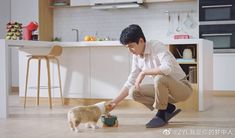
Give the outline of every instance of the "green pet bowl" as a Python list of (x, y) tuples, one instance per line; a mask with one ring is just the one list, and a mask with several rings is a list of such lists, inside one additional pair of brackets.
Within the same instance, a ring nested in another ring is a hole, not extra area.
[(115, 121), (116, 123), (117, 117), (113, 115), (108, 117), (104, 116), (101, 116), (101, 121), (106, 125), (110, 127), (115, 125)]

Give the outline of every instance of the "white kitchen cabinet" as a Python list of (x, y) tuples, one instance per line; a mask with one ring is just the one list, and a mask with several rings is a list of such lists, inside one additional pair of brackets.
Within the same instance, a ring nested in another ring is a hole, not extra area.
[[(61, 55), (59, 59), (60, 61), (61, 77), (62, 83), (62, 88), (64, 97), (71, 98), (89, 98), (90, 96), (90, 60), (89, 49), (85, 47), (83, 48), (63, 48), (63, 52), (62, 57)], [(55, 63), (54, 68), (54, 76), (53, 85), (55, 86), (59, 86), (57, 71), (57, 67)], [(55, 93), (59, 94), (59, 89), (54, 89)]]
[[(90, 98), (90, 80), (89, 54), (89, 48), (69, 48), (67, 49), (63, 49), (63, 54), (59, 57), (60, 63), (61, 76), (62, 84), (62, 91), (64, 97), (73, 98)], [(33, 49), (28, 48), (26, 49), (22, 48), (19, 53), (19, 59), (20, 65), (19, 63), (20, 81), (19, 83), (20, 87), (20, 96), (24, 96), (25, 86), (26, 68), (28, 56), (27, 55), (39, 53), (42, 54), (47, 54), (50, 48), (31, 48)], [(37, 88), (36, 90), (37, 83), (38, 61), (33, 59), (30, 65), (30, 70), (28, 88), (29, 86), (28, 93), (28, 97), (34, 97), (36, 94)], [(52, 93), (52, 97), (60, 97), (59, 92), (59, 84), (57, 68), (57, 64), (51, 60), (50, 64), (51, 74)], [(40, 91), (40, 97), (48, 97), (47, 80), (47, 73), (45, 61), (42, 61), (41, 68), (41, 86), (43, 86)]]
[(231, 91), (235, 91), (235, 57), (235, 53), (229, 54), (230, 53), (226, 53), (224, 54), (214, 54), (214, 87), (213, 85), (214, 90)]
[[(26, 73), (27, 67), (27, 61), (29, 57), (26, 56), (38, 53), (43, 54), (47, 54), (50, 49), (48, 48), (39, 49), (37, 48), (28, 48), (26, 49), (21, 49), (19, 52), (19, 76), (20, 96), (24, 96), (25, 88)], [(28, 91), (27, 96), (32, 97), (33, 97), (36, 95), (37, 89), (38, 69), (38, 60), (31, 60), (30, 63), (29, 72), (28, 87)], [(47, 62), (43, 61), (41, 63), (41, 84), (42, 88), (40, 91), (40, 96), (45, 97), (49, 96), (48, 95), (48, 90), (44, 88), (48, 85), (47, 82), (47, 72), (46, 63)], [(53, 65), (51, 65), (50, 71), (53, 76)], [(52, 81), (51, 85), (53, 83)], [(53, 90), (52, 93), (53, 95)], [(53, 85), (52, 86), (53, 88)]]
[(126, 80), (129, 74), (130, 67), (130, 63), (129, 62), (130, 56), (127, 49), (122, 46), (118, 47), (92, 47), (90, 52), (91, 60), (90, 66), (91, 72), (91, 98), (107, 98), (111, 99), (116, 97), (117, 96), (119, 91), (122, 87)]

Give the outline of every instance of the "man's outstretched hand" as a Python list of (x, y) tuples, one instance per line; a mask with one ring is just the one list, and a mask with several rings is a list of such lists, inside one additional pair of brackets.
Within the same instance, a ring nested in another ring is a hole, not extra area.
[(108, 101), (107, 104), (108, 107), (110, 111), (114, 109), (117, 105), (116, 103), (112, 101)]

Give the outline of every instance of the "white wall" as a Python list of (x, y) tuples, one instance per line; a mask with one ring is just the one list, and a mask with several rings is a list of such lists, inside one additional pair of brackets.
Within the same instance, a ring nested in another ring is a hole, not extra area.
[[(191, 15), (193, 16), (197, 27), (198, 21), (197, 2), (180, 2), (160, 3), (148, 4), (148, 8), (136, 9), (110, 10), (105, 11), (99, 10), (93, 10), (88, 7), (64, 8), (54, 8), (54, 37), (62, 37), (62, 41), (75, 41), (76, 39), (75, 33), (71, 28), (79, 28), (80, 32), (80, 40), (82, 40), (85, 35), (94, 35), (97, 31), (99, 37), (109, 37), (113, 38), (118, 39), (122, 29), (130, 24), (134, 23), (138, 24), (142, 27), (147, 39), (163, 39), (167, 38), (166, 36), (167, 30), (169, 26), (167, 13), (163, 13), (168, 10), (171, 11), (192, 10), (196, 11)], [(11, 20), (20, 22), (26, 25), (31, 21), (38, 21), (38, 0), (11, 0)], [(18, 86), (18, 69), (18, 54), (17, 50), (12, 50), (12, 86)], [(193, 37), (198, 38), (198, 27), (189, 30), (189, 34), (195, 36)], [(174, 14), (174, 26), (177, 27), (176, 16)], [(186, 15), (185, 13), (181, 16), (184, 22)]]
[(0, 0), (0, 39), (6, 38), (5, 37), (6, 33), (6, 25), (10, 20), (10, 1), (8, 0)]
[(38, 22), (38, 0), (11, 0), (11, 20), (14, 21), (20, 22), (23, 23), (24, 26), (28, 24), (29, 22), (34, 21)]
[[(72, 31), (72, 28), (79, 28), (80, 32), (80, 40), (82, 40), (85, 35), (95, 35), (97, 30), (99, 37), (106, 37), (108, 36), (112, 38), (118, 39), (122, 29), (130, 24), (139, 24), (142, 28), (148, 40), (149, 39), (166, 39), (166, 34), (169, 26), (167, 14), (163, 12), (170, 11), (194, 10), (195, 11), (192, 15), (197, 24), (194, 29), (189, 30), (189, 33), (198, 39), (198, 22), (197, 1), (191, 2), (178, 2), (162, 3), (158, 3), (148, 4), (148, 8), (134, 9), (110, 10), (94, 10), (88, 7), (66, 8), (58, 8), (54, 10), (54, 36), (58, 37), (62, 37), (63, 41), (76, 41), (76, 36), (74, 31)], [(180, 18), (184, 21), (186, 16), (186, 12)], [(175, 27), (177, 24), (176, 19), (177, 15), (175, 15), (174, 21)]]
[[(6, 35), (6, 25), (10, 20), (10, 14), (11, 10), (10, 3), (12, 3), (8, 0), (0, 0), (0, 39), (4, 39)], [(11, 60), (11, 50), (9, 50), (9, 60)], [(11, 84), (11, 79), (9, 79), (9, 84)], [(9, 64), (9, 68), (11, 68), (11, 64)]]
[[(11, 21), (15, 21), (19, 22), (23, 24), (23, 26), (27, 25), (29, 22), (34, 21), (38, 22), (38, 0), (11, 0)], [(19, 69), (18, 54), (18, 50), (14, 48), (11, 51), (12, 55), (11, 58), (12, 64), (11, 62), (12, 70), (12, 86), (18, 86), (19, 84)]]

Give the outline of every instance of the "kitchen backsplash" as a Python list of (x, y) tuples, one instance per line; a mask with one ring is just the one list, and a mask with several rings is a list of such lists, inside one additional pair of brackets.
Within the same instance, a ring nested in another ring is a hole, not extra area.
[[(63, 41), (76, 41), (76, 32), (71, 30), (74, 28), (79, 28), (79, 39), (82, 41), (85, 35), (96, 35), (99, 37), (109, 37), (118, 40), (120, 34), (122, 29), (130, 24), (139, 24), (142, 28), (148, 40), (153, 39), (166, 39), (170, 37), (167, 34), (170, 25), (168, 19), (168, 14), (164, 11), (192, 11), (194, 12), (189, 14), (189, 17), (193, 19), (194, 23), (194, 26), (189, 28), (185, 26), (185, 21), (187, 17), (187, 13), (180, 13), (180, 20), (181, 24), (180, 27), (186, 32), (194, 38), (198, 38), (198, 15), (197, 2), (196, 1), (192, 2), (180, 2), (160, 3), (156, 3), (148, 4), (146, 8), (133, 9), (111, 10), (94, 10), (88, 7), (64, 8), (56, 8), (54, 11), (54, 37), (61, 37)], [(178, 26), (178, 14), (171, 14), (171, 20), (174, 27), (173, 30), (175, 30)]]

